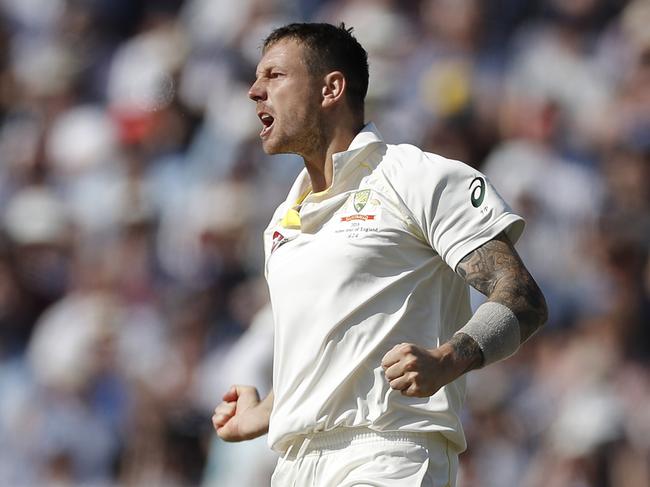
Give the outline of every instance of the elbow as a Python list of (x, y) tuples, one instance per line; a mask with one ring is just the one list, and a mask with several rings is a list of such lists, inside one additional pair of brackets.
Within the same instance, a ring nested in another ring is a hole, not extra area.
[(548, 308), (545, 297), (537, 285), (529, 286), (527, 291), (516, 300), (520, 305), (517, 310), (513, 309), (519, 321), (521, 333), (521, 342), (523, 343), (546, 324), (548, 320)]
[(531, 334), (542, 328), (548, 321), (548, 308), (546, 300), (542, 292), (537, 285), (535, 286), (535, 290), (529, 294), (529, 316), (531, 316), (530, 324), (534, 324), (532, 329)]
[(547, 324), (549, 316), (548, 311), (548, 306), (546, 300), (544, 296), (540, 290), (540, 298), (541, 304), (539, 310), (539, 323), (538, 328), (540, 328)]
[(540, 328), (546, 324), (548, 320), (548, 306), (544, 295), (542, 291), (537, 283), (533, 281), (534, 283), (534, 289), (532, 293), (534, 297), (532, 303), (537, 310), (537, 313), (539, 317), (539, 326)]

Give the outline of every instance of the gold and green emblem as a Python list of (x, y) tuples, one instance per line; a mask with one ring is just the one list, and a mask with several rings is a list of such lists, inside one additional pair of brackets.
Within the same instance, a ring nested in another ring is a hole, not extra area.
[(360, 212), (366, 205), (369, 199), (370, 194), (370, 190), (363, 190), (355, 193), (353, 201), (353, 204), (355, 211)]

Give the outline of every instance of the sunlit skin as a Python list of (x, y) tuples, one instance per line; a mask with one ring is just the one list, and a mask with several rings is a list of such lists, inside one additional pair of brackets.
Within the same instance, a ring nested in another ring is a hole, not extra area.
[(292, 39), (283, 39), (270, 46), (264, 53), (257, 67), (256, 79), (249, 91), (249, 96), (256, 104), (256, 111), (264, 126), (260, 134), (263, 147), (267, 154), (294, 153), (302, 156), (311, 179), (313, 191), (322, 191), (332, 184), (332, 154), (346, 150), (363, 125), (362, 115), (353, 113), (348, 104), (345, 94), (346, 84), (344, 76), (338, 70), (320, 75), (310, 73), (305, 58), (305, 48), (298, 42)]

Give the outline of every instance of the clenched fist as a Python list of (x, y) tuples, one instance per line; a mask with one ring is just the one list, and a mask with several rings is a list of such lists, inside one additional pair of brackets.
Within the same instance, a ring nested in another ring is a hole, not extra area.
[(427, 397), (436, 393), (440, 388), (457, 378), (460, 374), (453, 358), (454, 352), (452, 347), (446, 344), (438, 348), (429, 350), (407, 342), (394, 346), (383, 358), (381, 364), (391, 388), (399, 391), (406, 396), (419, 397)]
[(249, 386), (233, 385), (223, 397), (223, 401), (215, 409), (212, 418), (213, 425), (219, 437), (226, 441), (236, 442), (250, 439), (260, 436), (268, 431), (269, 420), (273, 397), (272, 393), (261, 402), (257, 390), (253, 387)]

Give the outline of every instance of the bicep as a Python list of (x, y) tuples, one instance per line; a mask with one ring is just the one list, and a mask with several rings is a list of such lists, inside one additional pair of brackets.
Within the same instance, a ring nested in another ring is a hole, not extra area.
[(485, 295), (489, 297), (495, 289), (500, 279), (510, 276), (522, 275), (528, 272), (506, 234), (502, 233), (468, 254), (460, 261), (456, 268), (456, 272), (470, 285)]

